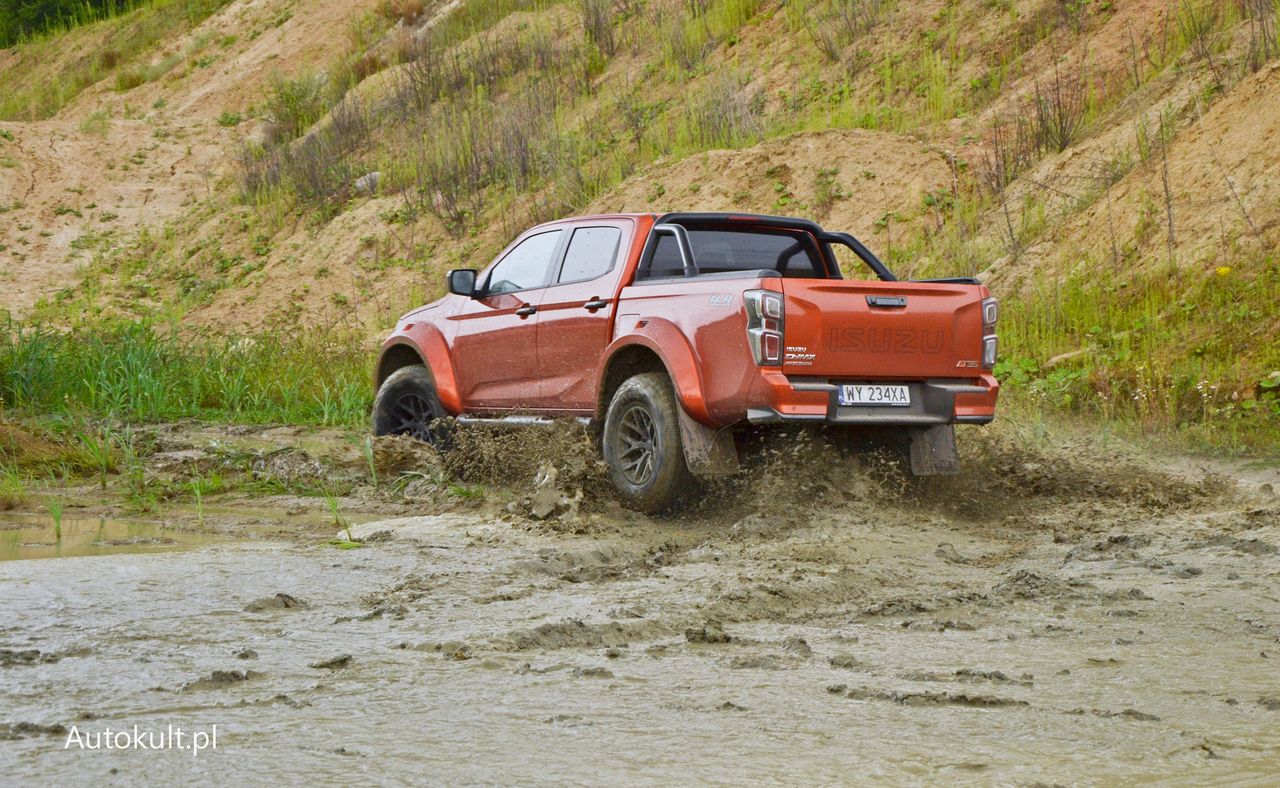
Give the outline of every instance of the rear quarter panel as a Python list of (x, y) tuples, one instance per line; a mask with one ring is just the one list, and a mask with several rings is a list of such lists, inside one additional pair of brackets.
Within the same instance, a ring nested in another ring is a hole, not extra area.
[(635, 284), (621, 289), (615, 328), (615, 346), (635, 342), (651, 347), (662, 357), (672, 375), (682, 403), (692, 416), (704, 422), (726, 425), (740, 419), (756, 370), (747, 342), (745, 329), (746, 317), (742, 291), (762, 286), (757, 278), (722, 280), (674, 279), (651, 284)]

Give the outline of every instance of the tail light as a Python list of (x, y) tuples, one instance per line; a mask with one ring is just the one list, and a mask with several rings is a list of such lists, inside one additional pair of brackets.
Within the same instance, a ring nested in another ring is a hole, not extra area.
[(982, 359), (982, 366), (989, 369), (994, 367), (996, 362), (998, 343), (995, 328), (998, 317), (998, 304), (995, 298), (989, 297), (982, 301), (983, 344)]
[(763, 366), (781, 366), (783, 362), (783, 348), (784, 310), (782, 294), (774, 291), (764, 290), (753, 290), (743, 293), (747, 312), (747, 338), (754, 358), (757, 364)]

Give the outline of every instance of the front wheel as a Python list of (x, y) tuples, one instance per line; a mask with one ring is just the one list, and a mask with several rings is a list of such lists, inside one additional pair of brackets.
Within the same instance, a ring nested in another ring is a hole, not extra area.
[(430, 373), (423, 365), (410, 365), (397, 370), (384, 381), (377, 394), (373, 410), (373, 428), (375, 435), (408, 435), (438, 447), (442, 446), (447, 437), (446, 420), (448, 415), (440, 402)]
[(678, 406), (670, 381), (662, 373), (645, 373), (626, 379), (616, 391), (606, 413), (603, 434), (603, 451), (612, 483), (629, 507), (648, 513), (671, 509), (694, 484), (686, 463), (680, 434)]

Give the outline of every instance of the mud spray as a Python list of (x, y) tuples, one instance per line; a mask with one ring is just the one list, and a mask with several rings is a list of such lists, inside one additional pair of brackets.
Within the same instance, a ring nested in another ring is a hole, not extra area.
[[(462, 433), (444, 456), (406, 440), (375, 442), (376, 492), (351, 441), (267, 430), (215, 435), (212, 427), (158, 430), (152, 467), (236, 461), (260, 477), (345, 480), (360, 549), (336, 550), (319, 543), (334, 530), (322, 520), (261, 526), (261, 507), (301, 505), (287, 496), (205, 514), (229, 538), (179, 551), (0, 563), (0, 579), (16, 615), (0, 626), (0, 768), (13, 779), (244, 779), (399, 780), (516, 782), (835, 781), (1062, 782), (1172, 779), (1264, 781), (1280, 771), (1280, 689), (1275, 680), (1280, 623), (1280, 505), (1265, 471), (1199, 467), (1187, 460), (1154, 461), (1121, 448), (976, 429), (962, 434), (963, 473), (947, 479), (911, 480), (884, 457), (850, 457), (808, 434), (787, 435), (750, 457), (743, 475), (713, 484), (681, 515), (652, 518), (626, 511), (612, 498), (593, 437), (583, 429)], [(161, 753), (63, 751), (66, 730), (219, 725), (219, 748), (192, 759)]]

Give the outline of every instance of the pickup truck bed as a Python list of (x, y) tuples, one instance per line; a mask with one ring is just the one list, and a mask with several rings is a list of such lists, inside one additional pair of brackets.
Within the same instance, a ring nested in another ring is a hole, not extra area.
[[(953, 424), (990, 422), (999, 386), (994, 379), (996, 304), (977, 279), (900, 281), (856, 239), (797, 218), (693, 213), (579, 217), (541, 225), (520, 236), (483, 272), (466, 268), (448, 273), (450, 295), (404, 316), (384, 345), (376, 376), (379, 393), (373, 421), (378, 433), (406, 432), (437, 443), (446, 436), (449, 417), (577, 416), (603, 427), (603, 450), (620, 493), (640, 509), (664, 509), (693, 487), (692, 476), (728, 472), (737, 467), (734, 428), (753, 424), (792, 423), (901, 428), (912, 440), (912, 467), (921, 474), (955, 469)], [(852, 258), (857, 278), (845, 278), (838, 254)]]

